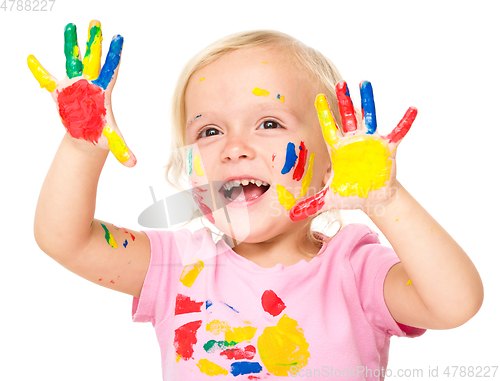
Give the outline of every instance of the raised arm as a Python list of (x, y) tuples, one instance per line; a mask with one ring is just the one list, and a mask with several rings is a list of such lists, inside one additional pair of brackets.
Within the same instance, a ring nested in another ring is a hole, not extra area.
[(130, 167), (136, 164), (136, 158), (125, 143), (113, 116), (111, 106), (111, 93), (117, 77), (123, 42), (122, 36), (114, 36), (104, 67), (100, 68), (101, 48), (101, 25), (95, 20), (90, 23), (87, 50), (82, 63), (76, 38), (76, 27), (69, 23), (65, 29), (66, 78), (60, 81), (48, 73), (33, 56), (28, 56), (28, 65), (40, 85), (48, 90), (56, 103), (62, 122), (67, 131), (61, 143), (42, 186), (35, 215), (34, 232), (37, 243), (44, 252), (69, 270), (99, 285), (139, 297), (149, 264), (150, 252), (149, 240), (145, 234), (125, 229), (94, 219), (97, 185), (101, 171), (109, 151), (123, 164)]

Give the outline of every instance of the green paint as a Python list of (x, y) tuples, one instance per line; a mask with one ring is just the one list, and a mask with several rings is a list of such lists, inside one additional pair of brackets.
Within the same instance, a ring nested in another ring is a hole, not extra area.
[(101, 224), (101, 225), (105, 231), (105, 238), (108, 244), (114, 248), (118, 248), (117, 247), (116, 243), (113, 237), (110, 233), (106, 226), (102, 223)]
[(193, 148), (191, 148), (188, 155), (188, 175), (191, 175), (192, 173), (193, 168), (192, 167), (192, 158)]
[(68, 78), (73, 78), (82, 74), (83, 65), (79, 57), (79, 52), (77, 39), (76, 26), (71, 23), (65, 27), (64, 36), (64, 50), (66, 58), (66, 71)]
[[(208, 342), (203, 345), (204, 350), (209, 353), (212, 353), (219, 349), (224, 350), (228, 347), (232, 347), (239, 343), (233, 341), (229, 342), (227, 341), (223, 341), (209, 340)], [(217, 346), (217, 347), (214, 346), (218, 345)]]
[(101, 27), (96, 25), (91, 28), (89, 32), (90, 35), (87, 42), (86, 47), (86, 52), (84, 58), (84, 59), (88, 57), (90, 54), (91, 50), (91, 46), (94, 42), (96, 38), (100, 38), (101, 36)]
[(93, 219), (90, 225), (91, 228), (93, 224), (93, 223)]

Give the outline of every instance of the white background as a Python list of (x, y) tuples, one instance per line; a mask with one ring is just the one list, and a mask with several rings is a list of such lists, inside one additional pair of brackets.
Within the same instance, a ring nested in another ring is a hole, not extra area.
[(64, 77), (63, 27), (71, 21), (78, 26), (80, 47), (84, 47), (89, 20), (99, 19), (103, 26), (103, 56), (113, 35), (119, 33), (126, 38), (119, 77), (113, 96), (114, 113), (120, 128), (139, 161), (136, 167), (128, 170), (110, 156), (101, 177), (95, 217), (138, 230), (137, 216), (152, 202), (149, 186), (161, 187), (169, 144), (169, 106), (174, 84), (183, 64), (201, 48), (221, 37), (237, 31), (263, 28), (281, 30), (320, 50), (334, 61), (351, 87), (354, 102), (359, 105), (358, 82), (368, 78), (374, 86), (380, 132), (388, 134), (411, 104), (419, 109), (417, 120), (398, 151), (398, 178), (423, 206), (438, 220), (468, 253), (482, 276), (485, 289), (484, 305), (478, 314), (464, 326), (449, 331), (429, 331), (419, 339), (392, 338), (389, 369), (422, 369), (427, 376), (429, 367), (439, 367), (441, 379), (446, 366), (500, 366), (500, 316), (499, 267), (499, 146), (499, 8), (496, 1), (377, 1), (221, 1), (56, 1), (52, 12), (0, 11), (0, 118), (2, 157), (1, 196), (1, 281), (0, 342), (2, 353), (0, 372), (1, 380), (161, 380), (160, 352), (152, 325), (131, 322), (131, 297), (95, 285), (65, 270), (40, 250), (33, 237), (33, 218), (39, 190), (64, 132), (49, 93), (41, 89), (27, 68), (26, 57), (33, 53), (55, 77)]

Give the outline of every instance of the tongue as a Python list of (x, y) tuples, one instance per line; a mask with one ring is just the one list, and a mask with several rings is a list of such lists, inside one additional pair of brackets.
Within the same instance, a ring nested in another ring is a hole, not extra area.
[(248, 201), (256, 198), (260, 196), (264, 193), (264, 189), (254, 184), (251, 183), (246, 186), (243, 186), (243, 190), (245, 197), (246, 201)]
[[(252, 200), (262, 195), (264, 191), (263, 187), (259, 187), (256, 185), (250, 183), (249, 185), (245, 186), (240, 186), (234, 189), (231, 197), (234, 201), (239, 202), (243, 202)], [(240, 191), (243, 190), (243, 192)]]

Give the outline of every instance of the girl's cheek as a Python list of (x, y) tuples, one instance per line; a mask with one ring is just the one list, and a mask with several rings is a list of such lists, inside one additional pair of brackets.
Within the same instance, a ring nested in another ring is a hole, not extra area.
[[(311, 183), (314, 169), (315, 153), (309, 152), (304, 141), (301, 141), (297, 146), (292, 142), (288, 143), (284, 152), (284, 162), (281, 168), (280, 174), (283, 175), (283, 184), (278, 181), (276, 185), (276, 190), (280, 204), (287, 210), (291, 210), (298, 200), (307, 194)], [(272, 160), (274, 168), (279, 167), (278, 163), (281, 160), (276, 160), (278, 155), (273, 154)]]

